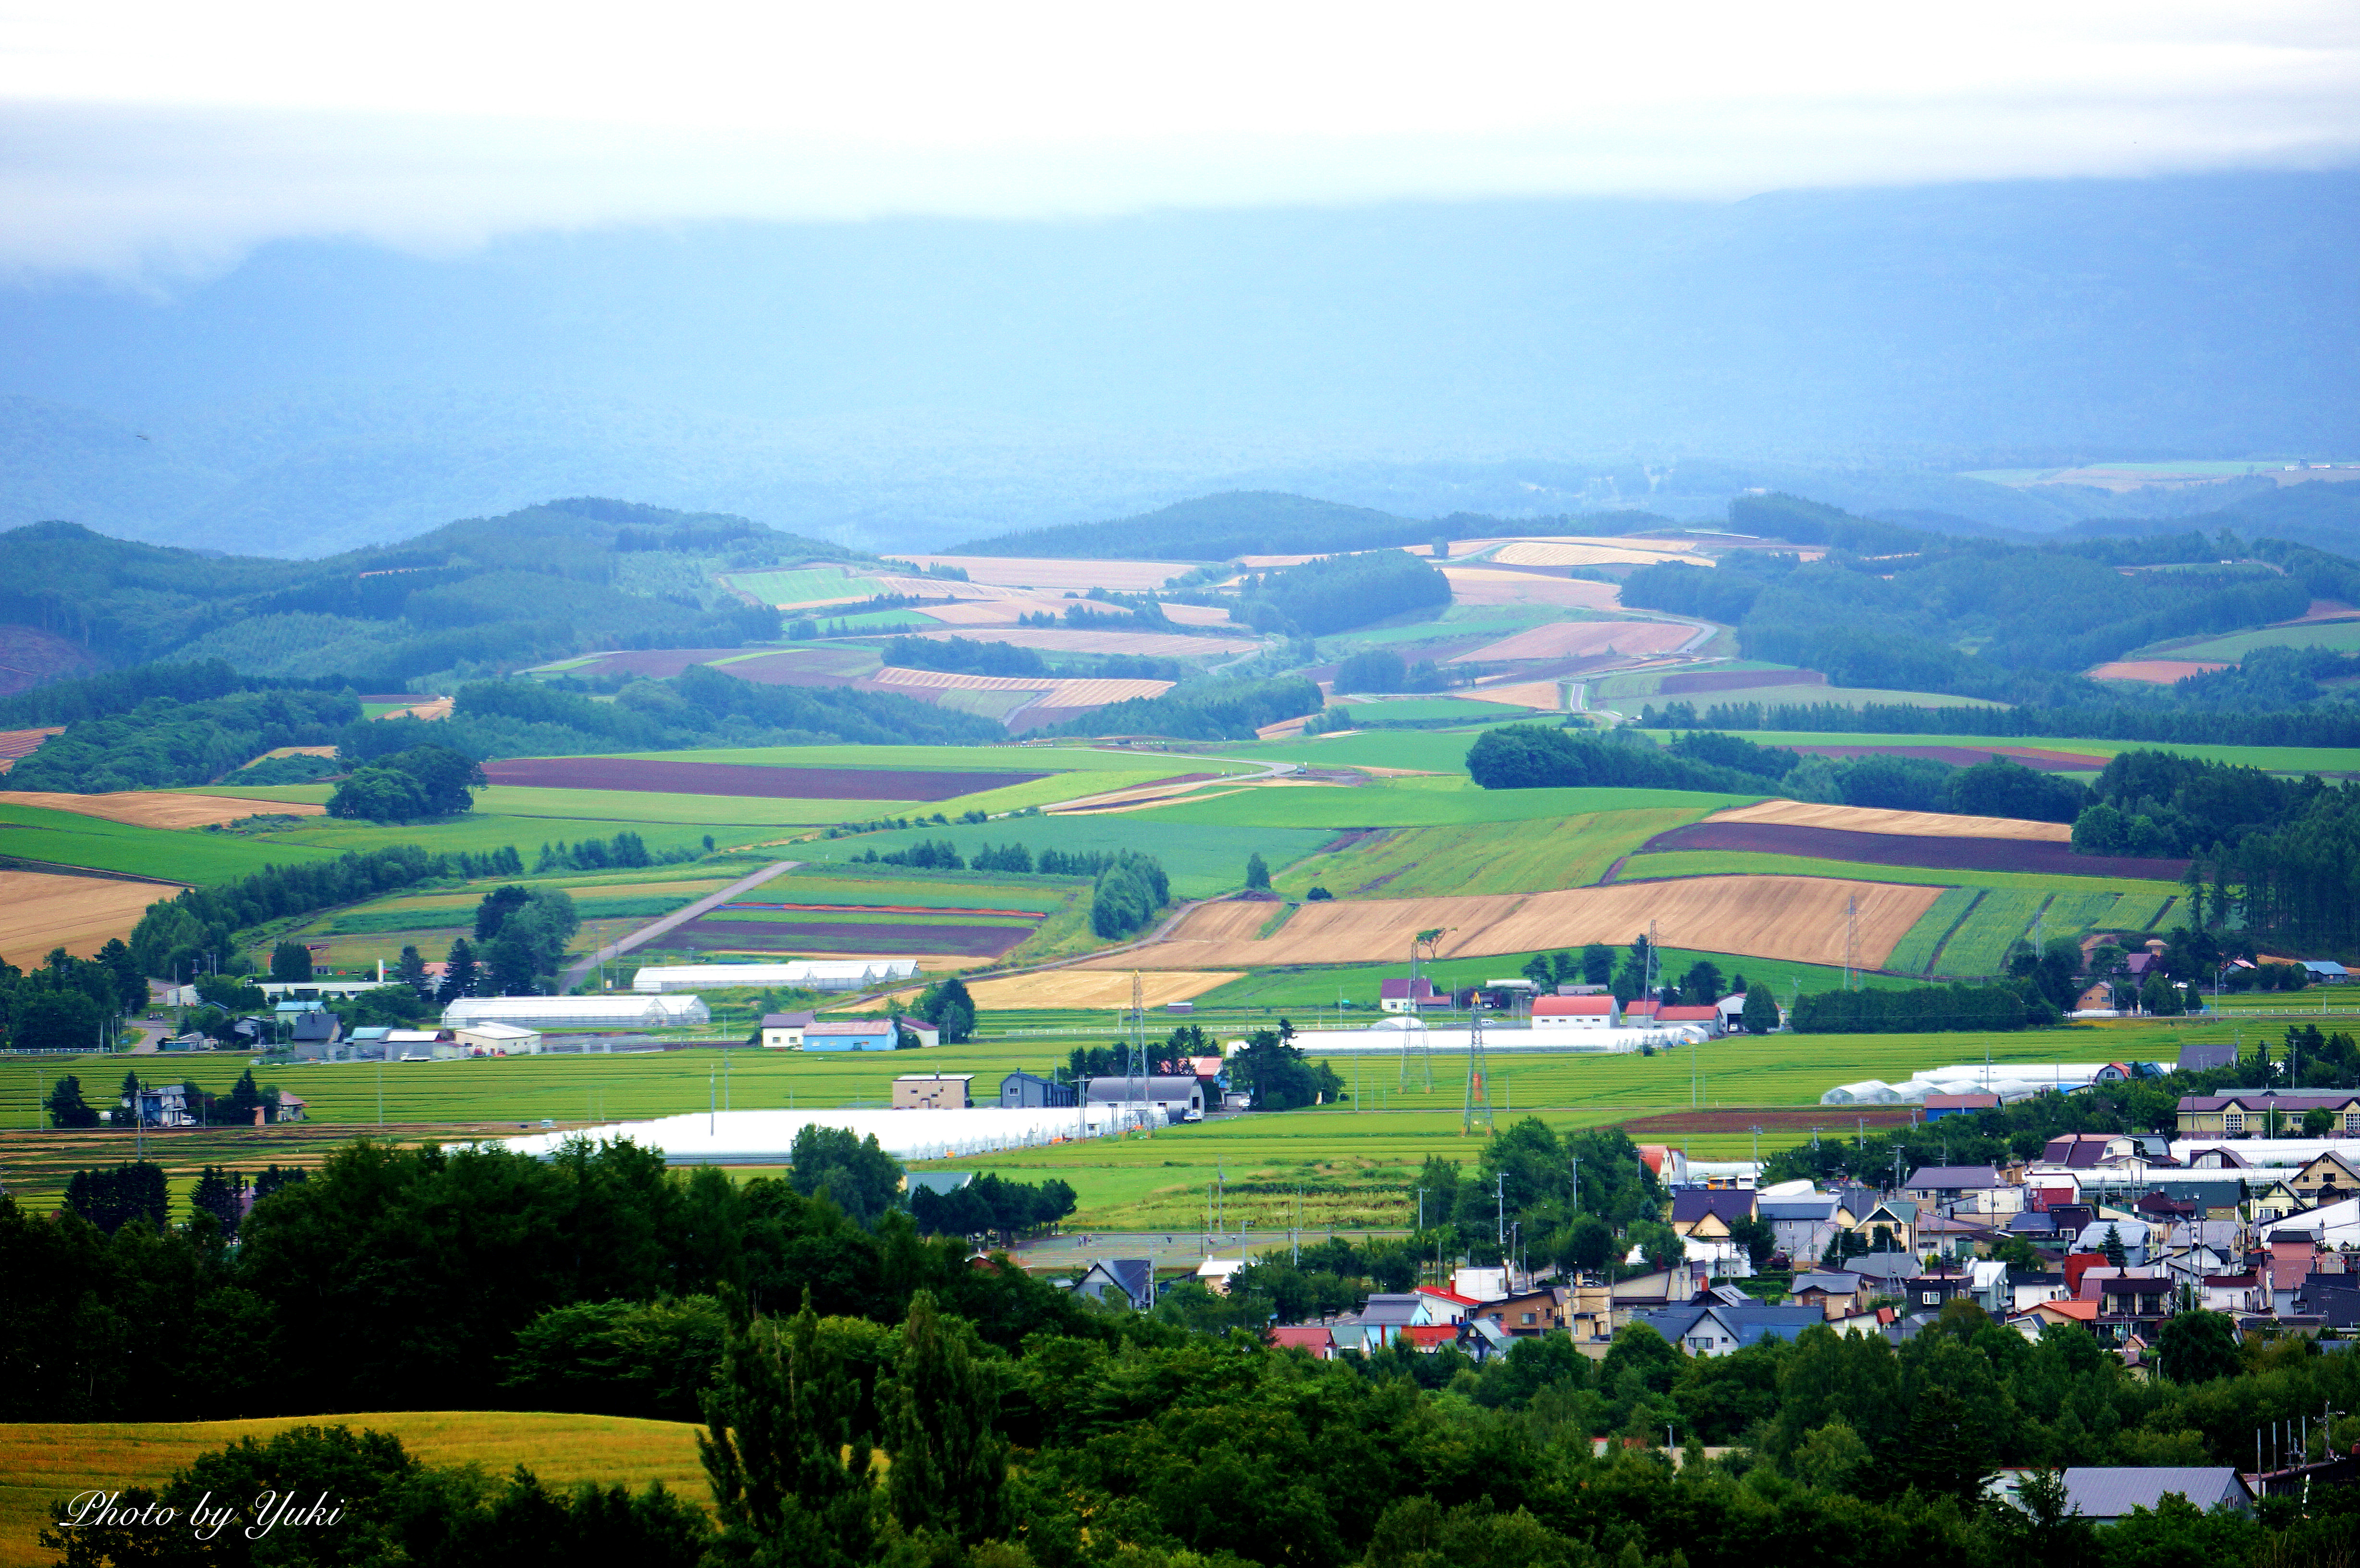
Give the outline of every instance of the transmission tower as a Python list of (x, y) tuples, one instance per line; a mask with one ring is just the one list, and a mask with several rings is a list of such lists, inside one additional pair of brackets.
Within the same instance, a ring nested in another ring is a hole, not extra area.
[(1653, 1001), (1658, 998), (1661, 982), (1657, 922), (1651, 918), (1647, 933), (1647, 959), (1645, 974), (1646, 999)]
[(1432, 1093), (1433, 1074), (1429, 1039), (1423, 1017), (1423, 1000), (1419, 991), (1422, 956), (1434, 956), (1443, 927), (1417, 932), (1413, 939), (1410, 958), (1408, 1017), (1415, 1022), (1415, 1030), (1404, 1029), (1398, 1088), (1405, 1090), (1413, 1036), (1422, 1061), (1425, 1091)]
[(1482, 1033), (1482, 1016), (1480, 1010), (1472, 1010), (1470, 1015), (1468, 1082), (1462, 1120), (1462, 1135), (1471, 1133), (1479, 1118), (1488, 1137), (1494, 1131), (1493, 1116), (1488, 1094), (1487, 1069)]
[(1147, 1098), (1144, 1084), (1147, 1068), (1144, 1020), (1143, 983), (1141, 972), (1134, 970), (1131, 978), (1131, 1053), (1134, 1080), (1134, 1100), (1142, 1102)]

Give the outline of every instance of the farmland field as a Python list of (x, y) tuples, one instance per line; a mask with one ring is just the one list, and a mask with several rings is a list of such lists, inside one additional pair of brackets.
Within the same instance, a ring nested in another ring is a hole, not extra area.
[(1192, 912), (1166, 937), (1125, 961), (1163, 968), (1256, 968), (1269, 965), (1380, 962), (1407, 953), (1415, 931), (1441, 927), (1443, 954), (1503, 954), (1599, 942), (1623, 943), (1655, 921), (1664, 943), (1824, 964), (1843, 962), (1846, 898), (1858, 898), (1861, 963), (1874, 968), (1939, 896), (1933, 888), (1803, 877), (1703, 877), (1670, 883), (1623, 884), (1521, 894), (1307, 903), (1269, 938), (1252, 934), (1268, 910), (1254, 904), (1212, 904)]
[[(254, 806), (246, 799), (191, 792), (139, 790), (81, 795), (45, 791), (9, 791), (3, 798), (10, 803), (100, 818), (117, 822), (164, 829), (180, 829), (230, 822), (254, 814)], [(318, 814), (325, 808), (316, 805), (290, 805), (286, 809), (297, 814)]]
[(2021, 889), (1987, 890), (1950, 939), (1935, 965), (1941, 973), (1961, 975), (1986, 975), (1999, 972), (2014, 942), (2025, 936), (2033, 919), (2049, 901), (2049, 895)]
[(1426, 827), (1385, 830), (1355, 839), (1345, 847), (1299, 862), (1273, 880), (1274, 888), (1295, 898), (1315, 883), (1343, 898), (1360, 896), (1415, 897), (1457, 893), (1534, 892), (1595, 883), (1614, 862), (1655, 834), (1696, 820), (1703, 808), (1657, 808), (1588, 813), (1537, 822), (1512, 834), (1468, 827)]
[(1338, 702), (1350, 721), (1356, 724), (1398, 721), (1465, 720), (1470, 722), (1497, 719), (1496, 704), (1456, 697), (1429, 697), (1376, 701)]
[(1275, 872), (1333, 839), (1333, 832), (1298, 828), (1262, 828), (1154, 822), (1145, 826), (1147, 812), (1100, 815), (1029, 817), (984, 824), (919, 827), (799, 842), (781, 853), (819, 866), (847, 862), (873, 850), (884, 855), (919, 844), (946, 840), (968, 859), (982, 846), (1022, 843), (1034, 855), (1050, 848), (1072, 854), (1109, 854), (1137, 849), (1156, 855), (1172, 879), (1175, 898), (1193, 898), (1242, 887), (1247, 856), (1259, 851)]
[(957, 796), (1036, 781), (1047, 775), (1038, 772), (923, 771), (909, 769), (811, 769), (674, 758), (669, 761), (640, 757), (513, 758), (485, 764), (485, 774), (493, 785), (575, 790), (651, 792), (805, 800), (870, 801), (939, 801)]
[(710, 1496), (696, 1445), (699, 1428), (689, 1423), (586, 1415), (472, 1411), (441, 1412), (399, 1411), (178, 1423), (0, 1423), (0, 1568), (27, 1568), (52, 1559), (36, 1544), (38, 1531), (49, 1524), (49, 1504), (93, 1488), (157, 1487), (203, 1454), (250, 1437), (263, 1439), (303, 1423), (390, 1432), (420, 1461), (440, 1468), (475, 1465), (497, 1476), (521, 1464), (560, 1489), (583, 1482), (624, 1486), (636, 1492), (654, 1481), (700, 1507)]
[(331, 858), (335, 852), (297, 844), (140, 826), (15, 804), (0, 796), (0, 857), (52, 863), (201, 885), (237, 879), (270, 865)]
[(0, 955), (14, 954), (20, 968), (32, 969), (50, 949), (60, 947), (79, 957), (90, 957), (110, 939), (127, 938), (149, 903), (171, 897), (177, 889), (153, 882), (122, 880), (106, 877), (0, 869)]
[(192, 834), (182, 835), (200, 844), (218, 844), (254, 852), (256, 861), (331, 857), (338, 854), (397, 844), (428, 843), (438, 851), (489, 852), (504, 846), (516, 846), (529, 862), (541, 843), (612, 837), (620, 831), (637, 832), (652, 852), (702, 847), (706, 835), (724, 848), (777, 839), (797, 824), (757, 822), (672, 822), (619, 817), (595, 808), (602, 802), (610, 808), (629, 799), (608, 792), (581, 791), (583, 811), (513, 815), (480, 811), (426, 825), (310, 819), (302, 824), (247, 840)]
[(945, 565), (966, 570), (972, 583), (1061, 591), (1102, 586), (1119, 592), (1142, 592), (1156, 588), (1191, 570), (1188, 563), (1159, 561), (1113, 561), (917, 554), (901, 558), (921, 566)]
[(2153, 879), (2174, 879), (2186, 869), (2186, 861), (2081, 855), (2065, 844), (2025, 837), (1983, 838), (1911, 833), (1867, 833), (1786, 822), (1733, 821), (1724, 818), (1677, 828), (1650, 842), (1648, 854), (1700, 852), (1776, 855), (1958, 871), (1999, 871), (2067, 877), (2091, 876)]
[(2191, 642), (2149, 648), (2149, 654), (2177, 660), (2236, 660), (2258, 648), (2272, 647), (2319, 648), (2345, 653), (2360, 652), (2360, 621), (2350, 620), (2269, 626)]
[(1712, 822), (1796, 825), (1872, 833), (1981, 838), (2017, 838), (2031, 841), (2070, 842), (2070, 824), (1945, 813), (1924, 812), (1807, 802), (1773, 799), (1718, 812)]
[(1884, 968), (1899, 974), (1922, 975), (1928, 972), (1939, 948), (1976, 900), (1983, 889), (1953, 887), (1945, 889), (1888, 955)]
[(1697, 634), (1697, 627), (1685, 622), (1633, 621), (1559, 621), (1525, 630), (1457, 657), (1451, 662), (1562, 659), (1591, 657), (1611, 652), (1631, 657), (1647, 657), (1673, 653)]
[(1190, 823), (1342, 829), (1518, 822), (1644, 808), (1710, 810), (1744, 803), (1747, 797), (1660, 789), (1546, 789), (1489, 790), (1450, 780), (1412, 780), (1348, 788), (1244, 789), (1201, 801), (1184, 801), (1139, 814), (1140, 820), (1157, 823)]
[[(1987, 754), (1994, 749), (2038, 748), (2107, 757), (2136, 750), (2157, 750), (2276, 772), (2336, 772), (2360, 769), (2360, 748), (2215, 746), (2065, 736), (2016, 736), (1996, 737), (1950, 735), (1911, 735), (1905, 739), (1916, 746), (1950, 746)], [(1741, 737), (1769, 747), (1810, 745), (1853, 746), (1870, 738), (1855, 733), (1739, 731)], [(1669, 740), (1673, 732), (1650, 731), (1658, 740)], [(1756, 700), (1750, 691), (1742, 700)]]
[(2061, 887), (2175, 895), (2180, 890), (2175, 883), (2005, 872), (1947, 870), (1813, 859), (1797, 856), (1717, 852), (1684, 851), (1633, 855), (1618, 876), (1616, 881), (1732, 874), (1809, 876), (1941, 887), (1959, 886), (2052, 889)]

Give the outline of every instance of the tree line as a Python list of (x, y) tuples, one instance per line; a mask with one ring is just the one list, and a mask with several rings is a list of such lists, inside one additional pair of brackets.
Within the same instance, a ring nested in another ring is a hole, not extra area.
[(1127, 699), (1039, 733), (1046, 735), (1153, 735), (1182, 739), (1251, 739), (1260, 727), (1319, 712), (1326, 702), (1317, 683), (1296, 674), (1262, 679), (1211, 679), (1184, 685), (1157, 697)]

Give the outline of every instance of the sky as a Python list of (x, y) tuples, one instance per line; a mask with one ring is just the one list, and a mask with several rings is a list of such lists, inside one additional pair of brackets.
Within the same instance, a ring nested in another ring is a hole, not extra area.
[(274, 239), (363, 239), (428, 256), (460, 254), (510, 234), (712, 220), (854, 220), (890, 215), (1035, 217), (1522, 196), (1639, 194), (1737, 198), (1770, 190), (2349, 166), (2360, 159), (2360, 8), (2348, 0), (1938, 5), (1155, 5), (516, 4), (422, 0), (399, 6), (144, 0), (0, 0), (0, 274), (156, 282), (215, 274)]

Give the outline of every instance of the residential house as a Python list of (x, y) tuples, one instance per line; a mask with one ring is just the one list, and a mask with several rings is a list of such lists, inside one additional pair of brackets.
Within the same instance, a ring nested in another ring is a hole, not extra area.
[(1206, 1103), (1202, 1081), (1194, 1075), (1152, 1075), (1144, 1076), (1108, 1076), (1089, 1080), (1084, 1087), (1087, 1104), (1153, 1108), (1164, 1112), (1171, 1122), (1201, 1120)]
[(1513, 1338), (1535, 1337), (1568, 1327), (1568, 1290), (1564, 1287), (1556, 1287), (1517, 1293), (1476, 1308), (1471, 1316), (1491, 1321)]
[(1275, 1326), (1266, 1331), (1265, 1341), (1275, 1349), (1302, 1351), (1316, 1360), (1333, 1360), (1337, 1356), (1337, 1347), (1332, 1331), (1325, 1324)]
[(1954, 1094), (1929, 1094), (1924, 1102), (1925, 1118), (1928, 1123), (1952, 1116), (1995, 1108), (1999, 1104), (1998, 1095), (1988, 1093), (1958, 1093)]
[(1453, 1270), (1450, 1288), (1453, 1293), (1480, 1302), (1502, 1300), (1509, 1294), (1508, 1271), (1503, 1268), (1483, 1268), (1463, 1267)]
[(2179, 1495), (2202, 1513), (2223, 1508), (2247, 1515), (2253, 1512), (2254, 1495), (2234, 1467), (2138, 1466), (2135, 1467), (2068, 1467), (2062, 1476), (2070, 1510), (2098, 1525), (2116, 1523), (2129, 1517), (2135, 1509), (2156, 1510), (2166, 1497)]
[(2187, 1095), (2179, 1100), (2177, 1125), (2182, 1138), (2210, 1133), (2269, 1137), (2289, 1136), (2300, 1130), (2306, 1114), (2316, 1109), (2329, 1114), (2333, 1130), (2348, 1136), (2360, 1134), (2360, 1092), (2346, 1090), (2247, 1089), (2212, 1095)]
[(2144, 1221), (2103, 1218), (2095, 1220), (2082, 1230), (2076, 1244), (2076, 1251), (2103, 1255), (2108, 1236), (2113, 1236), (2119, 1240), (2127, 1268), (2141, 1268), (2148, 1261), (2151, 1247), (2150, 1226)]
[(1431, 1321), (1459, 1323), (1482, 1304), (1480, 1301), (1450, 1290), (1431, 1286), (1418, 1286), (1415, 1293), (1426, 1299)]
[(1380, 1005), (1382, 1011), (1391, 1014), (1405, 1014), (1448, 1007), (1449, 998), (1437, 992), (1429, 979), (1422, 975), (1413, 978), (1387, 978), (1381, 981)]
[(804, 1032), (814, 1020), (811, 1011), (766, 1013), (761, 1017), (759, 1027), (760, 1043), (765, 1049), (782, 1050), (799, 1050), (803, 1048)]
[(2028, 1311), (2034, 1306), (2049, 1301), (2070, 1299), (2071, 1294), (2062, 1272), (2011, 1269), (2008, 1274), (2008, 1299), (2002, 1312), (1994, 1315), (2012, 1315)]
[(1707, 1039), (1721, 1038), (1725, 1032), (1725, 1019), (1716, 1006), (1678, 1004), (1658, 1007), (1653, 1021), (1665, 1029), (1684, 1027), (1702, 1029)]
[(1904, 1293), (1911, 1314), (1937, 1313), (1953, 1298), (1972, 1295), (1973, 1280), (1965, 1269), (1939, 1266), (1931, 1269), (1923, 1269), (1916, 1276), (1904, 1282)]
[(971, 1087), (974, 1074), (902, 1074), (891, 1081), (892, 1105), (893, 1109), (965, 1109), (973, 1107)]
[(898, 1033), (891, 1020), (869, 1019), (815, 1019), (804, 1027), (800, 1049), (805, 1051), (890, 1051), (898, 1048)]
[(941, 1042), (939, 1027), (924, 1019), (904, 1016), (896, 1016), (892, 1021), (898, 1030), (914, 1039), (921, 1049), (932, 1049), (939, 1046)]
[(184, 1086), (178, 1084), (142, 1085), (137, 1091), (136, 1105), (128, 1093), (121, 1096), (120, 1103), (130, 1115), (127, 1118), (150, 1127), (185, 1127), (198, 1125), (199, 1114), (189, 1106)]
[(2178, 1070), (2183, 1072), (2212, 1071), (2234, 1067), (2237, 1059), (2237, 1045), (2232, 1041), (2210, 1041), (2185, 1044), (2181, 1047), (2177, 1064)]
[(2084, 1271), (2077, 1296), (2079, 1300), (2098, 1301), (2098, 1312), (2094, 1326), (2102, 1337), (2121, 1341), (2135, 1334), (2151, 1345), (2165, 1320), (2172, 1315), (2172, 1283), (2167, 1273), (2095, 1267)]
[(1446, 1345), (1456, 1345), (1460, 1334), (1460, 1325), (1456, 1321), (1409, 1325), (1401, 1331), (1399, 1343), (1406, 1345), (1420, 1354), (1434, 1354)]
[(1244, 1258), (1219, 1258), (1208, 1257), (1201, 1261), (1196, 1272), (1197, 1279), (1214, 1293), (1227, 1296), (1231, 1277), (1247, 1266)]
[(1856, 1185), (1841, 1188), (1836, 1194), (1837, 1205), (1834, 1220), (1840, 1229), (1847, 1232), (1860, 1229), (1881, 1201), (1879, 1194), (1870, 1188)]
[(1826, 1323), (1826, 1313), (1810, 1305), (1774, 1306), (1750, 1301), (1740, 1305), (1721, 1300), (1706, 1300), (1639, 1315), (1634, 1321), (1646, 1323), (1691, 1357), (1717, 1357), (1732, 1355), (1744, 1346), (1766, 1339), (1794, 1340), (1804, 1329)]
[(1156, 1300), (1153, 1259), (1134, 1258), (1094, 1260), (1072, 1287), (1073, 1294), (1100, 1302), (1126, 1306), (1143, 1312), (1153, 1308)]
[(1074, 1106), (1076, 1102), (1075, 1086), (1021, 1071), (1005, 1074), (1000, 1085), (998, 1104), (1002, 1108), (1048, 1108)]
[(1915, 1252), (1919, 1210), (1916, 1201), (1897, 1198), (1878, 1202), (1859, 1226), (1870, 1236), (1872, 1250), (1877, 1246), (1879, 1237), (1888, 1237), (1892, 1246), (1904, 1252)]
[(1921, 1254), (1929, 1252), (1945, 1258), (1962, 1259), (1976, 1256), (1983, 1247), (1994, 1240), (2000, 1231), (1999, 1225), (1983, 1221), (1951, 1217), (1937, 1213), (1921, 1214), (1916, 1231), (1916, 1244)]
[(1329, 1324), (1339, 1350), (1376, 1351), (1400, 1342), (1406, 1329), (1433, 1323), (1426, 1301), (1415, 1292), (1371, 1294), (1358, 1312), (1334, 1318)]
[(1819, 1258), (1837, 1233), (1836, 1212), (1839, 1201), (1834, 1195), (1814, 1192), (1791, 1196), (1757, 1196), (1756, 1215), (1771, 1226), (1779, 1251), (1799, 1265)]
[(2326, 985), (2338, 985), (2347, 983), (2350, 977), (2348, 969), (2338, 962), (2326, 960), (2302, 960), (2301, 964), (2309, 973), (2313, 983)]
[(1993, 1166), (1930, 1166), (1914, 1171), (1903, 1187), (1904, 1194), (1945, 1214), (1962, 1213), (2002, 1215), (2021, 1212), (2024, 1188), (2008, 1184)]
[(1634, 1313), (1688, 1302), (1707, 1288), (1710, 1273), (1708, 1265), (1685, 1259), (1666, 1269), (1614, 1281), (1610, 1288), (1611, 1310), (1618, 1321), (1616, 1326)]
[(1750, 1258), (1744, 1248), (1733, 1239), (1732, 1231), (1739, 1223), (1754, 1217), (1756, 1198), (1753, 1189), (1712, 1189), (1689, 1187), (1674, 1192), (1670, 1223), (1673, 1231), (1684, 1238), (1686, 1254), (1689, 1259), (1726, 1266), (1724, 1271), (1751, 1273)]
[(1620, 1027), (1622, 1016), (1619, 1004), (1611, 994), (1586, 996), (1556, 996), (1536, 997), (1532, 1004), (1531, 1027), (1536, 1034), (1569, 1029), (1603, 1029)]
[(2360, 1155), (2326, 1149), (2303, 1165), (2300, 1170), (2288, 1183), (2303, 1207), (2315, 1208), (2360, 1194)]
[(2085, 1330), (2093, 1328), (2100, 1303), (2093, 1300), (2085, 1301), (2070, 1298), (2061, 1298), (2037, 1303), (2027, 1310), (2009, 1318), (2009, 1325), (2016, 1328), (2027, 1338), (2038, 1341), (2046, 1328), (2061, 1323), (2070, 1323)]
[(1847, 1270), (1810, 1270), (1795, 1273), (1789, 1292), (1790, 1301), (1819, 1310), (1825, 1317), (1832, 1318), (1849, 1313), (1862, 1297), (1863, 1276)]
[(1923, 1271), (1918, 1259), (1909, 1252), (1870, 1252), (1845, 1260), (1845, 1269), (1861, 1278), (1863, 1289), (1862, 1300), (1906, 1296), (1908, 1283)]
[(2196, 1303), (2199, 1309), (2241, 1316), (2264, 1313), (2270, 1310), (2270, 1292), (2266, 1270), (2256, 1267), (2237, 1273), (2214, 1273), (2200, 1276), (2196, 1284)]

